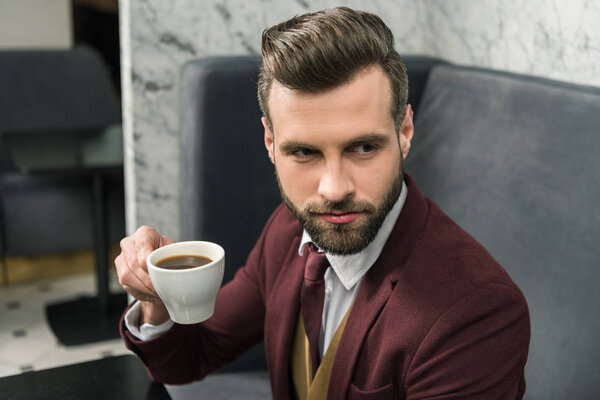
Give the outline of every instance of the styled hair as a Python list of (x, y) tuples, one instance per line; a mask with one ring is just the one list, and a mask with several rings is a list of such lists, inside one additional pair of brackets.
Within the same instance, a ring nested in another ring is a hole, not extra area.
[(352, 80), (359, 71), (373, 64), (379, 65), (390, 80), (392, 93), (391, 115), (398, 131), (403, 120), (408, 96), (408, 79), (405, 66), (400, 56), (394, 48), (394, 38), (392, 32), (379, 17), (371, 13), (351, 9), (347, 7), (337, 7), (316, 12), (299, 15), (265, 30), (262, 35), (262, 64), (260, 70), (258, 84), (258, 97), (261, 110), (268, 123), (269, 127), (273, 130), (268, 104), (269, 92), (274, 80), (290, 89), (308, 93), (318, 93), (333, 89)]

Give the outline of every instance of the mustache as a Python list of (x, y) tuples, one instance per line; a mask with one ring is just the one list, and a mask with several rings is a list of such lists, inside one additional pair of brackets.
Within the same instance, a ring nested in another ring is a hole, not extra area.
[(377, 210), (373, 205), (367, 202), (356, 202), (351, 199), (346, 199), (339, 202), (335, 202), (326, 200), (321, 203), (309, 203), (304, 210), (306, 213), (319, 214), (324, 214), (334, 212), (358, 212), (373, 213)]

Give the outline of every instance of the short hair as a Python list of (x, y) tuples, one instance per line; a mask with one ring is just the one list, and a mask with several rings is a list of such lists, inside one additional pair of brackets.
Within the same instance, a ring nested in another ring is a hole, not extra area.
[(337, 7), (313, 13), (304, 14), (266, 29), (262, 35), (262, 64), (260, 68), (258, 84), (258, 96), (260, 108), (272, 131), (273, 127), (268, 107), (268, 99), (273, 80), (290, 89), (308, 93), (318, 93), (333, 89), (352, 80), (357, 73), (368, 66), (375, 64), (379, 65), (390, 80), (392, 92), (392, 103), (391, 114), (398, 131), (404, 117), (408, 95), (408, 79), (405, 66), (400, 56), (394, 48), (394, 38), (392, 32), (377, 15), (344, 7)]

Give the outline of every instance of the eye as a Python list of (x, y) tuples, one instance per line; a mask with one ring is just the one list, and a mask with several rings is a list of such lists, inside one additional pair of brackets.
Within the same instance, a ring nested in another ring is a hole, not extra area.
[(364, 154), (370, 154), (374, 152), (377, 148), (375, 145), (369, 144), (360, 144), (351, 148), (350, 151), (351, 153)]
[(364, 144), (357, 147), (357, 151), (363, 153), (369, 153), (374, 151), (375, 149), (375, 147), (369, 144)]
[(310, 157), (315, 154), (315, 151), (309, 148), (299, 148), (301, 149), (297, 149), (290, 151), (290, 154), (298, 158), (306, 158)]

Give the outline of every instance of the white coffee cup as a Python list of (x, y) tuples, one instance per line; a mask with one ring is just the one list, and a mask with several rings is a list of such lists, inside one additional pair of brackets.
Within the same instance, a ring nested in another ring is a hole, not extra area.
[[(223, 248), (215, 243), (203, 241), (185, 241), (167, 245), (154, 250), (147, 258), (146, 262), (151, 280), (159, 296), (165, 305), (171, 319), (175, 322), (181, 324), (192, 324), (201, 322), (211, 317), (214, 311), (216, 297), (223, 279), (225, 259), (225, 252)], [(184, 269), (172, 269), (157, 267), (158, 263), (167, 258), (183, 255), (208, 257), (212, 262), (201, 266)]]

